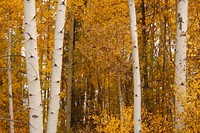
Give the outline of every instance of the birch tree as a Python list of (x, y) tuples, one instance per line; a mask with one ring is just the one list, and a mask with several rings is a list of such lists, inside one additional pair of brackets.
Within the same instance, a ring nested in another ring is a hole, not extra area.
[(135, 5), (134, 0), (128, 0), (129, 7), (130, 21), (131, 37), (132, 43), (132, 47), (133, 65), (133, 74), (134, 92), (134, 133), (138, 133), (141, 132), (141, 89), (140, 72), (139, 61), (138, 44), (137, 26), (136, 25), (136, 16)]
[(185, 126), (182, 124), (180, 119), (179, 116), (184, 110), (182, 105), (182, 101), (185, 95), (186, 91), (186, 57), (187, 39), (186, 35), (188, 22), (188, 0), (177, 0), (177, 24), (176, 37), (177, 41), (176, 44), (176, 51), (175, 70), (175, 78), (176, 96), (176, 115), (177, 129), (181, 129)]
[(60, 87), (61, 77), (62, 67), (63, 49), (64, 32), (65, 22), (66, 3), (66, 0), (58, 0), (57, 11), (56, 10), (57, 15), (56, 20), (56, 24), (54, 36), (54, 43), (53, 62), (52, 68), (51, 83), (51, 90), (49, 108), (48, 114), (47, 129), (47, 133), (56, 133), (57, 129), (58, 115), (59, 110), (60, 92)]
[(29, 102), (30, 120), (30, 133), (42, 133), (43, 131), (42, 110), (41, 91), (40, 83), (39, 70), (38, 60), (37, 45), (37, 40), (36, 21), (35, 2), (35, 0), (24, 0), (24, 20), (25, 24), (24, 29), (25, 27), (25, 34), (24, 32), (25, 37), (26, 49), (26, 65), (27, 69), (28, 85)]
[[(10, 132), (13, 133), (14, 133), (14, 124), (13, 109), (13, 100), (12, 96), (13, 98), (12, 91), (12, 84), (11, 69), (11, 44), (12, 46), (11, 37), (11, 29), (9, 26), (8, 31), (8, 83), (9, 99), (9, 106), (10, 122)], [(11, 26), (9, 25), (10, 19), (10, 14), (8, 14), (8, 25)]]

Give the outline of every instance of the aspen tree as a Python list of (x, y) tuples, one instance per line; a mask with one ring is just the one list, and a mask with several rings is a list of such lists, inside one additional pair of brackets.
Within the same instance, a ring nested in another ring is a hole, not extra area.
[(188, 0), (177, 0), (177, 19), (176, 40), (177, 38), (176, 46), (176, 50), (175, 69), (175, 79), (176, 97), (175, 105), (176, 107), (176, 117), (177, 129), (181, 129), (185, 126), (181, 123), (181, 119), (179, 117), (181, 113), (183, 113), (184, 110), (182, 105), (182, 101), (185, 95), (186, 91), (186, 57), (187, 51), (186, 53), (187, 43), (187, 39), (186, 35), (188, 22)]
[[(12, 84), (11, 69), (11, 44), (12, 46), (11, 39), (11, 29), (9, 26), (8, 31), (8, 83), (9, 99), (9, 106), (10, 122), (10, 132), (13, 133), (14, 133), (14, 124), (13, 109), (13, 99), (12, 88)], [(8, 25), (11, 26), (9, 25), (10, 19), (10, 14), (8, 14)]]
[(132, 47), (133, 65), (133, 74), (134, 92), (134, 133), (138, 133), (141, 132), (141, 89), (140, 72), (139, 61), (138, 44), (138, 38), (137, 31), (136, 20), (136, 16), (135, 5), (134, 0), (128, 0), (129, 9), (130, 15), (130, 25), (131, 33)]
[(40, 83), (39, 70), (38, 60), (37, 45), (37, 40), (36, 21), (35, 2), (35, 0), (24, 0), (24, 20), (25, 24), (24, 29), (25, 27), (25, 34), (24, 32), (25, 37), (26, 49), (26, 65), (27, 69), (28, 85), (29, 101), (30, 121), (30, 133), (42, 133), (43, 131), (42, 110), (41, 91)]
[(48, 115), (47, 128), (47, 133), (56, 133), (57, 129), (58, 115), (59, 110), (60, 92), (61, 74), (62, 70), (62, 66), (63, 50), (64, 33), (65, 21), (66, 3), (67, 3), (66, 0), (58, 0), (57, 10), (56, 13), (57, 13), (56, 20), (56, 24), (54, 36), (54, 46), (52, 70), (51, 81), (51, 91), (50, 98)]

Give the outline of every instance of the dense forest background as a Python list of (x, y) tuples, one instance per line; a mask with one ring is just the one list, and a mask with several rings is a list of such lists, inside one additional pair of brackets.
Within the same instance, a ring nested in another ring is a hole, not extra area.
[[(65, 29), (63, 55), (63, 63), (60, 98), (60, 106), (58, 122), (58, 133), (62, 133), (66, 132), (67, 109), (67, 82), (69, 70), (69, 47), (71, 34), (73, 34), (73, 39), (72, 88), (72, 96), (71, 100), (72, 110), (71, 123), (72, 131), (77, 132), (133, 132), (133, 87), (132, 58), (132, 47), (130, 35), (130, 22), (128, 5), (127, 0), (69, 0), (67, 4)], [(173, 0), (135, 0), (137, 20), (140, 68), (141, 74), (142, 102), (142, 128), (143, 132), (165, 132), (170, 133), (175, 131), (174, 127), (175, 121), (175, 93), (174, 80), (176, 44), (176, 7), (177, 3)], [(15, 132), (19, 133), (29, 132), (28, 90), (26, 69), (25, 54), (24, 27), (24, 4), (22, 0), (2, 0), (0, 3), (0, 132), (4, 133), (9, 132), (10, 128), (8, 81), (8, 30), (11, 30), (11, 43), (12, 47), (10, 56), (12, 64), (11, 67), (14, 114), (14, 122)], [(200, 0), (191, 0), (189, 3), (188, 18), (189, 16), (187, 35), (187, 92), (183, 102), (184, 111), (181, 115), (184, 126), (181, 132), (200, 132), (200, 55)], [(50, 91), (50, 85), (51, 75), (55, 21), (57, 1), (53, 0), (36, 0), (37, 43), (38, 47), (39, 66), (43, 112), (43, 116), (44, 130), (46, 131), (47, 116)], [(120, 106), (124, 106), (121, 111)]]

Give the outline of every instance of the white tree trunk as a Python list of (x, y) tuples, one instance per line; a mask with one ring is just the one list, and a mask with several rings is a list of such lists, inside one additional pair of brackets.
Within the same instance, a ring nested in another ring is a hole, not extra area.
[(140, 133), (141, 131), (141, 89), (140, 72), (139, 61), (138, 44), (138, 39), (136, 23), (136, 18), (135, 5), (134, 0), (128, 0), (130, 16), (130, 21), (131, 35), (132, 45), (133, 65), (133, 73), (134, 91), (134, 133)]
[(56, 133), (57, 129), (58, 115), (60, 104), (59, 106), (60, 96), (60, 87), (61, 77), (62, 67), (63, 49), (64, 34), (65, 20), (66, 4), (66, 0), (58, 0), (57, 11), (56, 10), (57, 15), (56, 20), (56, 24), (54, 36), (54, 43), (53, 62), (51, 79), (51, 90), (48, 115), (47, 128), (47, 133)]
[[(11, 30), (9, 26), (8, 31), (8, 82), (9, 98), (9, 106), (10, 122), (10, 132), (13, 133), (14, 133), (14, 124), (13, 109), (13, 100), (12, 96), (13, 98), (12, 91), (12, 84), (11, 69), (11, 44), (12, 46), (11, 37)], [(8, 14), (8, 24), (10, 20), (10, 14)]]
[(30, 121), (30, 133), (42, 133), (43, 131), (42, 110), (41, 91), (40, 83), (39, 70), (38, 60), (37, 45), (37, 38), (36, 23), (35, 0), (24, 0), (24, 15), (25, 29), (25, 33), (26, 53), (26, 63), (27, 71), (28, 83), (29, 101)]
[(178, 115), (182, 113), (184, 110), (182, 104), (182, 99), (184, 98), (186, 91), (186, 55), (187, 39), (186, 35), (188, 23), (188, 0), (177, 0), (177, 25), (176, 36), (177, 42), (176, 47), (176, 51), (175, 70), (175, 78), (176, 96), (176, 104), (175, 102), (176, 110), (176, 117), (177, 127), (178, 129), (182, 129), (184, 126), (185, 125), (181, 124), (181, 120), (180, 120)]

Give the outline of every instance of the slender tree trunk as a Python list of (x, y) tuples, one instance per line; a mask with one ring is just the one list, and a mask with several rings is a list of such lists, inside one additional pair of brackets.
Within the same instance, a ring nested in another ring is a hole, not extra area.
[(118, 95), (119, 99), (120, 111), (120, 120), (122, 123), (123, 116), (123, 112), (124, 104), (121, 90), (121, 79), (120, 75), (121, 77), (120, 72), (118, 72)]
[[(160, 37), (161, 43), (160, 47), (161, 47), (160, 49), (161, 53), (160, 51), (162, 58), (162, 66), (161, 70), (162, 68), (161, 74), (162, 86), (162, 90), (160, 90), (161, 92), (159, 94), (159, 108), (161, 111), (162, 116), (164, 117), (165, 113), (165, 109), (166, 105), (165, 101), (166, 97), (166, 86), (167, 82), (166, 80), (167, 70), (166, 72), (167, 66), (167, 61), (168, 63), (167, 56), (167, 44), (166, 46), (167, 41), (166, 38), (167, 34), (166, 36), (167, 30), (167, 15), (163, 16), (163, 12), (162, 11), (159, 13), (160, 19), (159, 18), (160, 23), (160, 27), (161, 31), (160, 32), (161, 36)], [(165, 0), (165, 8), (164, 10), (168, 9), (167, 8), (167, 0)], [(159, 7), (163, 6), (161, 5), (161, 1), (158, 2)]]
[(146, 11), (145, 4), (144, 0), (142, 0), (141, 6), (142, 16), (142, 41), (143, 49), (146, 49), (142, 51), (142, 55), (143, 65), (144, 63), (143, 68), (143, 77), (142, 81), (143, 79), (142, 84), (144, 81), (144, 91), (143, 89), (144, 93), (149, 87), (148, 80), (148, 69), (147, 64), (148, 66), (147, 62), (148, 54), (147, 48), (148, 50), (147, 43), (147, 37), (146, 26), (147, 28), (146, 23)]
[(104, 97), (105, 93), (104, 95), (104, 89), (101, 85), (101, 82), (99, 77), (101, 76), (98, 76), (97, 79), (98, 84), (97, 82), (98, 86), (98, 88), (97, 99), (98, 103), (97, 114), (101, 114), (101, 113), (104, 108)]
[(135, 5), (134, 0), (128, 0), (129, 6), (130, 17), (130, 21), (131, 35), (132, 45), (133, 65), (133, 74), (134, 92), (134, 133), (140, 133), (141, 131), (141, 86), (140, 73), (139, 60), (138, 43), (138, 39), (136, 23), (136, 16)]
[[(121, 85), (121, 63), (119, 58), (118, 62), (119, 60), (118, 67), (118, 76), (117, 74), (118, 80), (118, 95), (119, 99), (120, 111), (120, 120), (122, 123), (123, 117), (123, 112), (124, 104), (121, 88), (122, 88)], [(116, 36), (117, 48), (118, 52), (120, 50), (119, 46), (120, 48), (119, 43), (120, 45), (119, 40), (119, 35), (117, 32)], [(116, 24), (116, 29), (118, 27)]]
[[(150, 48), (149, 57), (151, 58), (149, 58), (151, 61), (150, 67), (149, 74), (150, 81), (154, 81), (155, 80), (155, 76), (154, 71), (155, 71), (155, 67), (154, 63), (155, 65), (154, 53), (156, 36), (155, 35), (155, 27), (156, 27), (155, 23), (156, 9), (157, 9), (156, 7), (157, 1), (154, 1), (152, 2), (153, 6), (153, 10), (152, 8), (153, 12), (152, 11), (153, 15), (151, 19), (151, 21), (152, 25), (150, 29), (151, 29), (150, 34), (151, 40), (150, 38), (151, 42), (150, 40), (151, 43), (150, 44)], [(152, 114), (153, 113), (157, 112), (156, 108), (153, 108), (156, 106), (157, 102), (157, 101), (156, 99), (154, 103), (152, 99), (150, 103), (154, 106), (152, 107), (151, 107), (147, 110), (151, 110)], [(150, 87), (150, 89), (156, 88), (156, 85), (154, 84), (153, 83)], [(153, 93), (155, 93), (154, 91), (151, 91), (150, 94), (151, 96), (156, 95)], [(156, 90), (156, 92), (156, 94), (157, 92)]]
[[(11, 30), (9, 26), (8, 29), (8, 82), (9, 98), (9, 106), (10, 122), (10, 132), (13, 133), (14, 133), (14, 124), (13, 109), (13, 101), (12, 88), (12, 84), (11, 69), (11, 44), (12, 46), (11, 37)], [(10, 21), (10, 14), (8, 14), (8, 24)], [(9, 23), (8, 25), (10, 26)]]
[[(46, 70), (45, 75), (46, 78), (45, 79), (46, 81), (44, 82), (45, 86), (43, 91), (45, 92), (43, 92), (44, 98), (42, 99), (43, 101), (43, 124), (45, 128), (44, 132), (46, 132), (47, 122), (48, 114), (49, 96), (50, 83), (49, 82), (50, 72), (47, 72)], [(43, 57), (47, 56), (47, 59), (42, 60), (45, 62), (46, 65), (48, 61), (49, 63), (51, 56), (51, 54), (47, 54), (50, 52), (50, 36), (51, 32), (50, 34), (51, 28), (51, 21), (47, 21), (47, 33), (46, 31), (47, 35), (47, 40), (48, 40), (46, 44), (46, 48), (43, 50), (47, 53), (43, 55), (45, 56)], [(47, 6), (48, 4), (47, 12), (51, 11), (51, 0), (48, 0), (47, 3), (48, 3)], [(48, 13), (47, 19), (50, 19), (51, 17)], [(47, 69), (46, 67), (45, 69)]]
[[(111, 113), (111, 92), (110, 81), (109, 72), (106, 72), (105, 77), (105, 87), (107, 87), (108, 91), (108, 112), (110, 116)], [(107, 81), (108, 84), (106, 86), (106, 79)]]
[(30, 121), (30, 133), (42, 133), (43, 131), (42, 109), (41, 92), (40, 80), (39, 73), (38, 57), (37, 48), (37, 40), (36, 21), (35, 2), (35, 0), (24, 0), (24, 12), (25, 32), (26, 52), (26, 61), (27, 73), (28, 81), (29, 101)]
[(64, 34), (65, 20), (66, 5), (66, 1), (64, 0), (58, 0), (57, 11), (56, 10), (57, 15), (56, 20), (56, 26), (54, 36), (54, 43), (53, 62), (51, 79), (51, 88), (48, 114), (47, 129), (47, 133), (56, 133), (57, 129), (58, 115), (59, 110), (60, 92), (61, 77), (62, 67), (63, 49)]
[(175, 70), (175, 78), (176, 96), (175, 104), (176, 108), (176, 118), (177, 128), (178, 130), (183, 128), (184, 126), (181, 122), (181, 120), (179, 116), (182, 112), (183, 114), (184, 109), (182, 105), (182, 101), (185, 95), (186, 91), (186, 56), (187, 50), (186, 52), (187, 43), (187, 39), (186, 35), (188, 22), (188, 0), (177, 0), (177, 25), (176, 36), (177, 42), (176, 47), (176, 51)]
[(71, 128), (71, 110), (72, 94), (72, 86), (73, 70), (72, 72), (73, 66), (73, 55), (74, 39), (74, 14), (72, 10), (70, 13), (70, 34), (69, 49), (69, 53), (68, 60), (69, 58), (68, 71), (67, 87), (67, 125), (66, 123), (67, 127), (67, 133), (70, 132)]
[(162, 89), (161, 93), (162, 91), (161, 96), (161, 112), (163, 117), (164, 117), (166, 112), (165, 111), (166, 103), (165, 98), (166, 100), (166, 92), (167, 94), (166, 88), (167, 90), (166, 85), (167, 81), (166, 80), (167, 70), (166, 72), (168, 60), (167, 57), (167, 52), (166, 47), (167, 49), (166, 42), (166, 23), (167, 25), (166, 20), (166, 16), (164, 16), (164, 22), (162, 22), (163, 27), (160, 29), (162, 29), (162, 33), (161, 38), (162, 36), (163, 56), (162, 71)]

